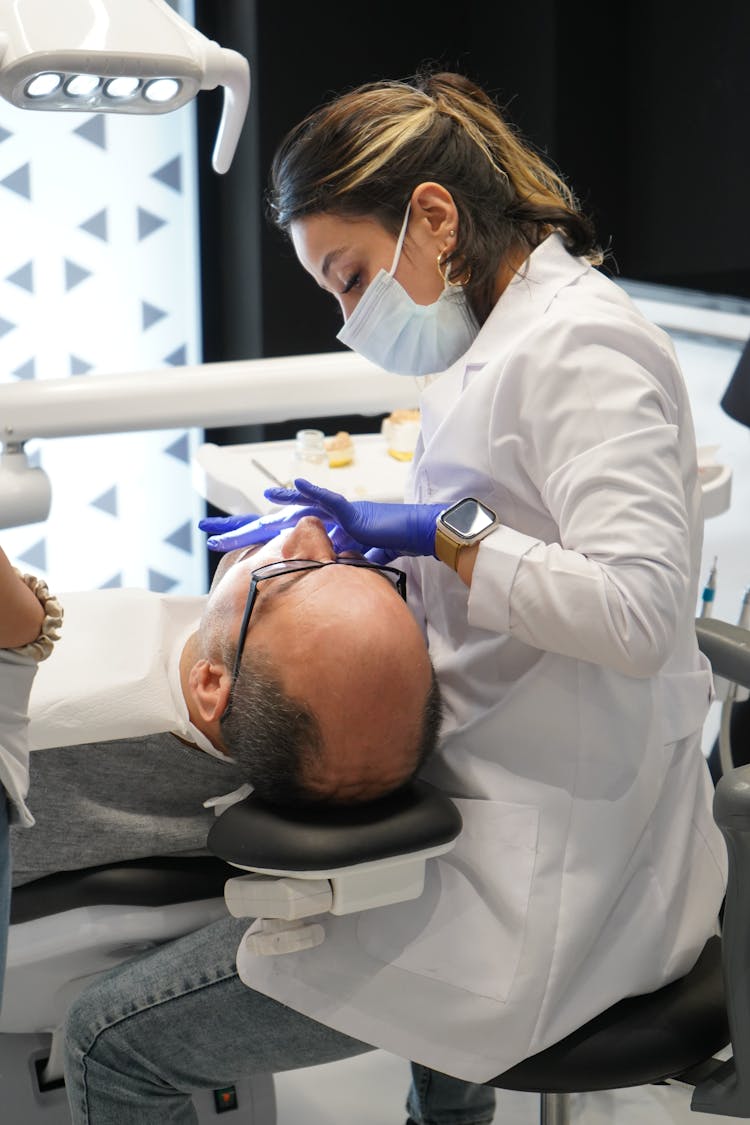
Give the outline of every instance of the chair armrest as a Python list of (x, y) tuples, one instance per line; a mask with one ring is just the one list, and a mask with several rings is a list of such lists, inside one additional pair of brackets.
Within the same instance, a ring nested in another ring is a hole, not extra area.
[(147, 858), (52, 874), (14, 888), (11, 900), (11, 924), (22, 923), (73, 909), (105, 905), (157, 907), (223, 896), (225, 883), (233, 870), (215, 856)]
[(728, 851), (729, 873), (722, 930), (722, 956), (724, 968), (725, 992), (733, 1054), (732, 1058), (696, 1089), (691, 1105), (696, 1111), (740, 1117), (750, 1117), (750, 945), (750, 766), (740, 766), (723, 775), (717, 784), (713, 806), (714, 816), (724, 836)]
[(715, 675), (734, 683), (750, 688), (750, 630), (723, 621), (710, 618), (699, 618), (696, 622), (696, 631), (700, 649), (708, 658)]

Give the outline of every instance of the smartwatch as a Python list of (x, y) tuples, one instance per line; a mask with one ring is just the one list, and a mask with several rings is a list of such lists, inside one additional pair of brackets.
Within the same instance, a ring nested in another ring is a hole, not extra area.
[(499, 526), (500, 522), (495, 512), (476, 498), (466, 497), (444, 511), (438, 518), (436, 526), (435, 553), (438, 559), (457, 571), (459, 554), (463, 548), (474, 545)]

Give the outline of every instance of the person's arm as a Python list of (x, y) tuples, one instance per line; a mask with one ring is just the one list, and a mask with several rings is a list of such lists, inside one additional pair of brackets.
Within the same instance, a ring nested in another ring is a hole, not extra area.
[[(513, 437), (515, 459), (537, 490), (549, 518), (546, 526), (516, 529), (500, 495), (488, 499), (504, 524), (479, 544), (471, 576), (469, 623), (506, 633), (533, 647), (601, 665), (634, 676), (650, 676), (661, 668), (694, 615), (695, 565), (700, 529), (699, 496), (685, 485), (695, 473), (695, 453), (684, 388), (669, 345), (625, 322), (558, 317), (516, 351), (503, 370), (502, 395), (498, 394), (492, 424), (497, 433), (503, 424)], [(493, 448), (492, 474), (501, 487), (508, 460), (499, 446)]]
[(45, 610), (35, 594), (13, 567), (1, 547), (0, 549), (0, 648), (16, 648), (34, 642), (39, 636), (45, 616)]

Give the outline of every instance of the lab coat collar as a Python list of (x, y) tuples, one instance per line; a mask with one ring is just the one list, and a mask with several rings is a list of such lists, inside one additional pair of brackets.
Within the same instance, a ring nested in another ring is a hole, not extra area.
[[(585, 259), (573, 257), (566, 249), (561, 237), (554, 232), (535, 249), (501, 295), (468, 351), (448, 369), (423, 387), (420, 400), (423, 418), (423, 431), (431, 432), (449, 412), (451, 404), (461, 393), (468, 381), (497, 355), (499, 337), (505, 341), (523, 335), (527, 325), (536, 321), (563, 288), (574, 283), (591, 268)], [(420, 439), (415, 454), (409, 487), (411, 487), (424, 447)]]
[(549, 306), (561, 289), (572, 284), (591, 268), (585, 259), (575, 257), (567, 251), (560, 234), (552, 233), (534, 250), (502, 293), (472, 346), (463, 358), (463, 364), (480, 364), (487, 361), (494, 352), (493, 342), (498, 331), (503, 332), (506, 325), (517, 332), (525, 320), (534, 319)]

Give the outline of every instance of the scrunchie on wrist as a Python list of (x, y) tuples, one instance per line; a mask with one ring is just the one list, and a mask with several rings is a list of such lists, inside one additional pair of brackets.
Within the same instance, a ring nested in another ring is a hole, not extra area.
[(45, 616), (38, 636), (34, 641), (12, 650), (20, 654), (32, 656), (38, 661), (45, 660), (51, 653), (55, 643), (59, 638), (59, 632), (63, 619), (63, 609), (56, 597), (50, 594), (46, 582), (35, 576), (22, 573), (16, 569), (15, 571), (24, 583), (35, 595), (45, 610)]

